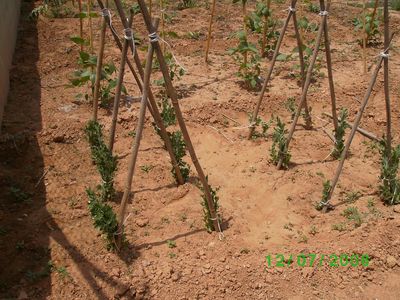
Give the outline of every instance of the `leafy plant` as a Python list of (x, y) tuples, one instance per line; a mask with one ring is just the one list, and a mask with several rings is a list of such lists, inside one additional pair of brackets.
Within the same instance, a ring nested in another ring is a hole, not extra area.
[(355, 227), (358, 227), (363, 223), (362, 216), (356, 207), (348, 207), (343, 211), (342, 215), (346, 217), (346, 218), (355, 222)]
[(28, 200), (32, 197), (32, 194), (26, 192), (21, 189), (20, 187), (16, 186), (11, 186), (9, 189), (9, 194), (15, 203), (22, 203)]
[(175, 248), (176, 246), (176, 242), (172, 240), (167, 240), (167, 244), (168, 248)]
[[(378, 42), (381, 35), (381, 33), (379, 29), (380, 24), (380, 20), (382, 17), (382, 11), (378, 9), (378, 15), (373, 18), (374, 14), (373, 12), (365, 14), (365, 32), (367, 36), (367, 44), (374, 44)], [(364, 23), (363, 16), (361, 15), (355, 18), (354, 18), (352, 22), (354, 26), (356, 31), (364, 31)], [(362, 43), (361, 39), (359, 42)]]
[(145, 164), (147, 165), (143, 165), (140, 167), (143, 172), (148, 173), (155, 167), (153, 165), (149, 165)]
[(390, 5), (393, 10), (400, 11), (400, 0), (391, 0), (390, 3)]
[(169, 97), (165, 96), (162, 98), (161, 107), (161, 115), (164, 125), (166, 128), (172, 125), (175, 125), (176, 123), (176, 117), (175, 112), (173, 107), (168, 100), (168, 98)]
[(85, 132), (89, 142), (92, 154), (92, 158), (95, 163), (100, 174), (103, 182), (100, 187), (103, 201), (106, 201), (111, 199), (115, 192), (113, 185), (114, 185), (114, 179), (115, 173), (117, 169), (117, 157), (113, 155), (104, 142), (102, 132), (101, 125), (96, 121), (90, 120), (85, 128)]
[(323, 188), (321, 201), (315, 205), (315, 208), (318, 210), (322, 210), (327, 203), (329, 195), (330, 192), (332, 187), (331, 184), (330, 180), (327, 180), (323, 182)]
[[(183, 178), (185, 183), (188, 180), (190, 172), (190, 167), (184, 160), (183, 162), (183, 158), (186, 154), (186, 145), (181, 132), (177, 131), (172, 133), (173, 134), (168, 133), (171, 141), (173, 151), (176, 159)], [(177, 179), (174, 166), (171, 170), (171, 171), (175, 179)]]
[[(318, 25), (318, 24), (314, 22), (310, 22), (307, 17), (303, 16), (304, 17), (299, 18), (297, 22), (298, 27), (303, 30), (307, 32), (314, 32), (318, 31), (319, 26)], [(318, 7), (318, 11), (319, 13), (319, 9)]]
[(346, 230), (346, 224), (342, 223), (337, 223), (339, 224), (333, 224), (332, 227), (333, 230), (337, 230), (337, 231), (341, 232)]
[(67, 7), (64, 7), (64, 4), (68, 1), (66, 0), (43, 0), (43, 1), (40, 5), (33, 9), (29, 15), (30, 20), (31, 19), (37, 19), (40, 15), (44, 15), (57, 18), (60, 17), (72, 16), (73, 14), (72, 10)]
[(348, 203), (353, 203), (359, 199), (361, 198), (362, 194), (358, 191), (353, 191), (346, 193), (345, 198), (345, 202)]
[[(179, 64), (177, 62), (175, 58), (171, 52), (166, 52), (164, 55), (165, 63), (167, 64), (170, 74), (169, 74), (172, 81), (176, 79), (180, 79), (185, 73), (185, 69)], [(161, 86), (165, 86), (164, 78), (160, 78), (162, 79), (156, 80), (154, 82), (155, 84)], [(153, 65), (153, 69), (159, 69), (159, 63), (157, 59), (156, 58)]]
[[(218, 229), (214, 227), (214, 224), (211, 215), (206, 196), (203, 187), (201, 187), (202, 195), (201, 194), (202, 200), (201, 204), (203, 208), (203, 220), (206, 228), (208, 232), (210, 232), (218, 230)], [(222, 220), (219, 214), (219, 198), (217, 194), (219, 188), (213, 189), (210, 184), (209, 187), (211, 195), (212, 204), (218, 220), (218, 222), (222, 222)], [(208, 183), (208, 175), (206, 179)]]
[(332, 156), (337, 159), (340, 158), (341, 155), (345, 147), (344, 140), (345, 133), (346, 129), (351, 128), (347, 122), (346, 120), (348, 116), (348, 112), (347, 109), (343, 108), (340, 111), (338, 121), (338, 127), (336, 131), (334, 133), (335, 140), (335, 144), (334, 148), (332, 152)]
[(95, 228), (99, 229), (105, 236), (108, 243), (107, 246), (108, 249), (115, 249), (116, 245), (115, 240), (118, 233), (118, 224), (116, 214), (113, 212), (112, 207), (104, 203), (101, 196), (100, 198), (93, 190), (92, 191), (89, 187), (86, 191), (89, 199), (88, 205), (90, 213), (92, 217), (94, 224)]
[(193, 8), (197, 5), (196, 0), (180, 0), (178, 4), (178, 9), (181, 10), (189, 8)]
[(382, 199), (386, 204), (391, 205), (400, 204), (400, 182), (397, 176), (399, 166), (400, 158), (400, 144), (390, 150), (390, 155), (388, 155), (388, 146), (384, 138), (381, 143), (381, 147), (380, 151), (381, 155), (381, 171), (380, 178), (381, 182), (379, 186), (379, 193)]
[(282, 168), (288, 168), (291, 156), (286, 145), (287, 143), (287, 139), (285, 135), (287, 134), (287, 130), (285, 129), (285, 125), (278, 116), (276, 120), (276, 125), (272, 136), (273, 138), (273, 143), (271, 147), (270, 153), (271, 160), (276, 166), (282, 158)]
[[(257, 116), (254, 126), (255, 130), (253, 131), (252, 138), (253, 140), (260, 137), (267, 137), (267, 132), (271, 125), (273, 121), (271, 120), (267, 122), (262, 119), (261, 117)], [(249, 122), (251, 123), (253, 114), (251, 113), (248, 114)], [(257, 131), (257, 129), (260, 125), (261, 129), (261, 133)]]
[(239, 31), (236, 35), (239, 41), (237, 47), (229, 49), (228, 52), (237, 63), (239, 63), (239, 69), (236, 74), (239, 78), (243, 79), (247, 89), (256, 89), (260, 87), (259, 76), (261, 71), (260, 66), (260, 57), (257, 50), (256, 46), (253, 44), (248, 42), (246, 33), (243, 31)]

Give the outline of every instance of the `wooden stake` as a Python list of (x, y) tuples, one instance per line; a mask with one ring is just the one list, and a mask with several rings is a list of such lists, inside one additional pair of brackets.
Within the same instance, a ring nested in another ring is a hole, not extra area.
[[(79, 17), (80, 25), (80, 38), (83, 39), (83, 27), (82, 10), (82, 0), (78, 0)], [(80, 45), (81, 51), (82, 52), (83, 50), (83, 44)]]
[(152, 17), (152, 0), (149, 0), (149, 12), (151, 19)]
[(385, 96), (386, 118), (386, 145), (387, 157), (390, 157), (392, 141), (391, 126), (391, 107), (390, 100), (389, 77), (389, 55), (390, 41), (391, 39), (389, 35), (389, 11), (388, 6), (389, 8), (388, 0), (384, 0), (384, 53), (386, 54), (383, 59), (384, 63), (384, 92)]
[[(158, 61), (160, 65), (160, 69), (163, 75), (165, 83), (167, 93), (171, 100), (174, 108), (177, 119), (185, 141), (186, 146), (190, 154), (193, 163), (197, 171), (200, 180), (203, 186), (204, 192), (207, 202), (211, 217), (215, 230), (219, 230), (219, 224), (214, 205), (211, 194), (210, 187), (208, 183), (205, 175), (201, 166), (199, 162), (191, 141), (187, 128), (182, 115), (178, 101), (176, 92), (173, 86), (169, 73), (168, 66), (167, 66), (158, 41), (153, 44), (153, 46), (157, 56)], [(154, 26), (152, 25), (150, 17), (144, 0), (137, 0), (138, 3), (141, 9), (142, 13), (147, 29), (150, 34), (154, 32)], [(114, 1), (118, 2), (121, 0), (116, 0)]]
[(267, 0), (266, 7), (267, 5), (268, 15), (264, 17), (264, 22), (262, 39), (261, 48), (261, 57), (265, 57), (265, 50), (267, 43), (268, 24), (268, 19), (270, 12), (270, 8), (271, 0)]
[[(277, 57), (278, 56), (281, 44), (282, 44), (283, 38), (287, 29), (290, 19), (294, 13), (294, 11), (290, 10), (287, 17), (283, 27), (282, 28), (276, 45), (275, 48), (274, 54), (270, 65), (269, 70), (264, 82), (254, 111), (252, 115), (251, 124), (250, 122), (249, 130), (248, 139), (252, 139), (253, 133), (255, 129), (255, 120), (257, 119), (263, 97), (267, 88), (267, 86), (272, 75), (272, 74)], [(296, 8), (295, 7), (297, 0), (292, 0), (291, 5), (292, 8)]]
[(208, 61), (208, 55), (209, 51), (210, 43), (212, 32), (212, 25), (215, 12), (216, 0), (212, 0), (212, 5), (210, 18), (208, 30), (208, 35), (206, 44), (205, 59), (206, 64)]
[[(155, 98), (150, 88), (148, 98), (149, 98), (148, 107), (156, 124), (160, 130), (161, 136), (164, 142), (166, 148), (170, 156), (172, 166), (174, 168), (178, 184), (179, 185), (184, 184), (184, 180), (177, 161), (175, 155), (173, 151), (172, 145), (164, 124), (156, 103)], [(127, 59), (127, 63), (141, 91), (143, 92), (143, 87), (141, 81), (141, 79), (144, 80), (144, 73), (141, 61), (136, 51), (135, 50), (134, 60), (135, 58), (135, 63), (140, 75), (140, 78), (137, 75), (129, 59)], [(123, 9), (120, 1), (115, 1), (116, 6), (122, 23), (124, 27), (130, 28), (131, 24), (128, 23)], [(114, 37), (116, 43), (121, 51), (124, 49), (118, 37), (114, 33), (112, 29), (111, 31)], [(105, 8), (104, 7), (101, 0), (97, 0), (101, 8)], [(133, 52), (132, 42), (130, 45)]]
[(366, 0), (363, 0), (363, 29), (362, 33), (363, 55), (363, 73), (364, 75), (367, 74), (367, 70), (366, 51), (366, 42), (367, 37), (366, 24)]
[[(142, 98), (136, 131), (135, 139), (134, 143), (132, 147), (132, 153), (131, 158), (129, 162), (128, 169), (128, 175), (125, 183), (125, 187), (123, 197), (121, 203), (120, 212), (118, 221), (119, 223), (118, 228), (119, 226), (118, 234), (119, 232), (117, 243), (120, 249), (124, 230), (124, 224), (127, 204), (131, 193), (131, 189), (134, 172), (135, 167), (139, 150), (140, 143), (144, 126), (146, 109), (148, 98), (148, 92), (150, 88), (150, 77), (152, 69), (152, 63), (154, 50), (151, 42), (150, 42), (147, 55), (144, 76), (143, 89), (143, 93)], [(156, 27), (158, 24), (158, 19), (156, 22)]]
[(323, 203), (324, 206), (323, 209), (324, 214), (327, 211), (328, 205), (333, 193), (338, 181), (343, 168), (346, 157), (358, 126), (361, 120), (362, 115), (364, 111), (376, 81), (377, 76), (382, 64), (383, 59), (384, 58), (380, 57), (373, 74), (368, 88), (363, 101), (357, 115), (352, 128), (350, 135), (346, 141), (345, 147), (341, 155), (337, 169), (334, 177), (332, 181), (330, 191), (325, 203)]
[[(324, 34), (325, 50), (327, 67), (328, 73), (328, 79), (330, 91), (331, 101), (331, 107), (333, 119), (334, 128), (335, 132), (337, 131), (338, 127), (338, 121), (336, 109), (336, 99), (334, 85), (332, 66), (331, 52), (330, 45), (328, 26), (327, 17), (323, 17)], [(325, 11), (325, 2), (324, 0), (320, 0), (320, 5), (321, 11)], [(328, 6), (327, 4), (328, 9), (328, 11), (331, 3), (331, 2), (332, 1), (328, 0)]]
[[(100, 42), (98, 54), (97, 58), (96, 73), (95, 85), (94, 89), (93, 102), (93, 120), (97, 121), (98, 106), (98, 102), (100, 86), (102, 67), (104, 52), (105, 43), (106, 29), (106, 25), (107, 27), (105, 16), (102, 17), (101, 25)], [(104, 14), (105, 12), (106, 11), (101, 12)]]
[[(299, 56), (301, 75), (302, 84), (302, 88), (304, 88), (305, 80), (305, 66), (303, 50), (303, 44), (298, 26), (297, 21), (297, 17), (296, 10), (293, 14), (293, 20), (296, 38), (299, 51)], [(308, 129), (312, 128), (312, 122), (308, 104), (307, 103), (307, 99), (305, 99), (304, 105), (305, 113), (306, 129)]]
[[(324, 29), (325, 19), (328, 15), (323, 15), (321, 20), (319, 29), (317, 35), (315, 46), (311, 60), (307, 71), (305, 83), (302, 92), (300, 100), (300, 104), (299, 104), (297, 109), (296, 114), (292, 122), (290, 130), (287, 139), (285, 148), (288, 149), (290, 142), (292, 138), (303, 106), (306, 98), (311, 81), (312, 76), (312, 72), (317, 58), (322, 38), (322, 34), (324, 33)], [(280, 169), (282, 164), (282, 157), (278, 162), (277, 169)], [(329, 8), (329, 4), (328, 2), (327, 11)]]
[[(122, 89), (125, 70), (126, 60), (130, 42), (134, 38), (130, 27), (124, 27), (124, 33), (125, 37), (122, 50), (120, 66), (115, 94), (111, 126), (110, 131), (109, 146), (109, 150), (112, 152), (114, 144), (115, 134), (119, 107)], [(130, 15), (130, 19), (129, 24), (132, 19), (132, 12)]]
[(91, 9), (91, 0), (87, 0), (87, 12), (89, 28), (89, 37), (90, 53), (93, 54), (93, 30), (92, 26)]
[[(164, 11), (165, 13), (164, 4), (164, 0), (160, 0), (160, 4), (161, 22), (161, 36), (164, 40), (165, 38), (165, 30), (164, 32), (165, 26), (165, 20)], [(165, 44), (163, 42), (162, 48), (162, 50), (165, 54)]]
[[(247, 40), (246, 17), (246, 1), (248, 0), (241, 0), (242, 2), (242, 6), (243, 24), (243, 31), (245, 36), (246, 42)], [(243, 53), (243, 61), (244, 65), (247, 65), (248, 56), (247, 51)]]
[[(378, 0), (375, 0), (374, 8), (373, 11), (370, 21), (370, 32), (372, 32), (372, 27), (373, 29), (375, 19), (378, 6)], [(369, 34), (367, 32), (367, 43), (369, 39)]]

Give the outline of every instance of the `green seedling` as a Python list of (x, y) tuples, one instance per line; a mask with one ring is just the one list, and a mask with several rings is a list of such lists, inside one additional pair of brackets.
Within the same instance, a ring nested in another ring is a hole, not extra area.
[[(267, 136), (267, 132), (271, 125), (273, 121), (272, 119), (269, 121), (264, 121), (261, 117), (257, 116), (256, 121), (255, 119), (254, 126), (255, 130), (253, 132), (252, 139), (254, 140), (260, 137), (262, 137), (266, 138)], [(249, 123), (253, 122), (252, 121), (252, 113), (249, 113), (248, 115)], [(260, 133), (258, 130), (257, 130), (260, 126), (261, 131)]]
[(175, 248), (176, 246), (176, 242), (172, 240), (167, 240), (167, 244), (168, 248)]
[(332, 183), (328, 180), (327, 180), (323, 182), (323, 186), (322, 197), (321, 201), (316, 204), (315, 207), (318, 210), (322, 210), (324, 206), (328, 204), (327, 202), (328, 200), (329, 194), (332, 187), (331, 184)]
[(335, 142), (335, 146), (332, 152), (332, 156), (337, 159), (340, 158), (341, 155), (345, 147), (344, 140), (345, 133), (346, 129), (351, 128), (347, 122), (346, 120), (348, 116), (348, 112), (347, 109), (343, 108), (340, 111), (338, 121), (338, 127), (336, 131), (334, 131)]
[[(168, 133), (171, 141), (173, 152), (177, 161), (179, 167), (183, 178), (185, 182), (189, 179), (190, 170), (190, 166), (183, 160), (183, 158), (186, 154), (186, 145), (183, 138), (181, 131), (177, 131), (172, 133), (173, 134)], [(172, 166), (171, 171), (175, 179), (177, 179), (176, 177), (175, 168), (173, 167)]]
[(348, 203), (353, 203), (355, 202), (362, 197), (362, 194), (358, 191), (353, 191), (346, 193), (345, 198), (345, 202)]
[(143, 165), (140, 167), (143, 172), (148, 173), (155, 167), (152, 165)]
[(354, 226), (357, 227), (358, 227), (363, 223), (362, 216), (356, 207), (349, 207), (345, 209), (342, 214), (344, 216), (349, 220), (350, 220), (354, 221)]
[(388, 155), (388, 146), (386, 143), (386, 139), (382, 139), (380, 152), (381, 154), (381, 171), (380, 178), (381, 182), (379, 186), (379, 193), (381, 197), (385, 204), (390, 205), (400, 204), (400, 182), (397, 176), (399, 166), (400, 158), (400, 145), (391, 148), (390, 155)]
[(32, 196), (32, 194), (26, 192), (21, 189), (20, 187), (16, 186), (11, 186), (9, 189), (9, 194), (15, 203), (22, 203), (28, 201)]
[[(373, 12), (365, 14), (365, 32), (367, 36), (366, 43), (367, 41), (367, 45), (375, 44), (378, 43), (381, 35), (381, 33), (379, 29), (380, 25), (380, 21), (382, 18), (382, 10), (380, 9), (379, 8), (377, 16), (376, 14), (374, 18), (372, 21), (373, 16)], [(364, 19), (363, 15), (357, 16), (359, 17), (354, 18), (352, 22), (355, 30), (358, 31), (364, 31)], [(357, 41), (361, 44), (362, 44), (362, 40)]]
[[(206, 230), (209, 232), (215, 231), (220, 229), (215, 228), (214, 225), (211, 215), (206, 196), (203, 187), (200, 187), (200, 188), (202, 192), (201, 198), (202, 196), (202, 200), (201, 204), (203, 208), (203, 219), (205, 226)], [(213, 189), (210, 184), (209, 187), (210, 190), (212, 203), (214, 207), (214, 210), (218, 219), (218, 222), (222, 223), (222, 220), (219, 213), (219, 198), (217, 194), (219, 188)], [(208, 175), (206, 178), (208, 183)]]
[(287, 144), (287, 136), (286, 138), (287, 130), (285, 129), (285, 125), (278, 116), (276, 120), (276, 125), (274, 129), (273, 136), (273, 143), (271, 147), (270, 153), (271, 160), (276, 166), (282, 158), (282, 168), (288, 168), (291, 156), (290, 152), (288, 151)]

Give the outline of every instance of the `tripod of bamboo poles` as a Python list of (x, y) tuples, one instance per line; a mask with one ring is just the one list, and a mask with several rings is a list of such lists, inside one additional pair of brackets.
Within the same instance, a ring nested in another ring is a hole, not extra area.
[[(176, 176), (178, 185), (184, 184), (184, 180), (172, 147), (171, 141), (168, 135), (153, 94), (150, 89), (149, 94), (149, 102), (147, 102), (148, 108), (153, 118), (156, 125), (160, 130), (161, 137), (169, 154)], [(111, 32), (115, 42), (122, 53), (124, 49), (119, 37), (112, 25), (110, 12), (108, 8), (104, 6), (103, 2), (101, 0), (97, 0), (99, 6), (102, 10), (102, 15), (103, 17), (101, 30), (99, 51), (97, 61), (97, 67), (96, 74), (101, 74), (101, 69), (104, 53), (104, 48), (105, 40), (101, 37), (105, 36), (106, 28), (105, 23), (107, 25)], [(143, 85), (142, 83), (144, 76), (143, 68), (140, 59), (136, 52), (135, 53), (134, 58), (136, 66), (139, 72), (140, 78), (134, 68), (132, 63), (129, 58), (125, 54), (125, 60), (134, 77), (139, 88), (143, 93)], [(93, 102), (94, 119), (97, 120), (98, 94), (100, 83), (100, 76), (96, 75), (95, 90)], [(117, 102), (119, 107), (120, 97), (120, 92), (118, 97), (115, 97), (114, 102)], [(129, 22), (126, 25), (130, 27), (131, 17)], [(117, 82), (122, 86), (122, 80)]]
[[(303, 45), (299, 31), (297, 21), (296, 10), (296, 6), (297, 0), (291, 0), (291, 3), (288, 9), (288, 14), (285, 22), (281, 30), (274, 52), (267, 75), (265, 79), (257, 102), (250, 122), (249, 128), (248, 139), (252, 138), (255, 128), (255, 122), (258, 116), (262, 101), (268, 85), (272, 75), (277, 58), (279, 54), (280, 48), (285, 34), (290, 21), (293, 17), (293, 23), (294, 25), (296, 38), (299, 51), (299, 55), (301, 74), (303, 90), (304, 89), (305, 79), (305, 67), (303, 51)], [(305, 118), (307, 122), (306, 127), (311, 127), (311, 118), (308, 106), (305, 99)]]
[[(306, 99), (309, 87), (311, 83), (312, 74), (313, 70), (318, 54), (320, 46), (322, 39), (322, 35), (324, 35), (324, 39), (326, 59), (327, 66), (328, 72), (328, 78), (330, 90), (332, 115), (335, 133), (338, 127), (338, 122), (336, 108), (336, 99), (334, 87), (333, 77), (329, 36), (327, 19), (330, 6), (330, 0), (325, 7), (325, 0), (320, 0), (320, 12), (321, 20), (313, 52), (308, 68), (299, 104), (294, 118), (289, 131), (285, 146), (285, 150), (288, 150), (289, 145), (294, 133), (298, 120), (300, 116), (302, 107), (306, 104)], [(277, 167), (278, 171), (281, 168), (283, 160), (282, 156), (278, 162)]]
[(384, 0), (384, 50), (380, 55), (374, 71), (372, 74), (367, 90), (356, 117), (350, 134), (346, 142), (345, 147), (340, 157), (340, 161), (330, 187), (328, 196), (325, 201), (326, 202), (321, 201), (320, 204), (323, 208), (324, 213), (328, 211), (330, 201), (343, 169), (344, 163), (357, 129), (360, 123), (362, 116), (374, 87), (383, 62), (384, 66), (384, 90), (386, 114), (386, 149), (385, 149), (387, 157), (390, 157), (392, 147), (391, 112), (391, 108), (389, 92), (389, 50), (394, 34), (389, 34), (389, 21), (388, 0)]

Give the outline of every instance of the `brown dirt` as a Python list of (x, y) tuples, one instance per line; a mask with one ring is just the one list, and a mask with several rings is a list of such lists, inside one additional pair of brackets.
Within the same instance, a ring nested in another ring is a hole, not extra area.
[[(228, 1), (216, 4), (218, 14), (209, 65), (203, 63), (204, 35), (198, 42), (184, 37), (187, 30), (206, 33), (209, 11), (203, 7), (178, 11), (174, 22), (166, 27), (182, 37), (169, 40), (177, 57), (187, 69), (187, 74), (175, 84), (182, 97), (180, 101), (195, 148), (212, 185), (219, 188), (221, 210), (224, 219), (225, 239), (220, 241), (217, 234), (208, 234), (203, 228), (199, 189), (192, 182), (177, 188), (170, 173), (169, 159), (148, 118), (133, 184), (134, 199), (130, 204), (126, 233), (129, 245), (121, 254), (109, 252), (88, 214), (85, 188), (99, 182), (97, 170), (91, 161), (89, 149), (82, 130), (91, 113), (89, 105), (74, 101), (78, 89), (66, 88), (68, 75), (76, 69), (77, 48), (68, 38), (78, 33), (78, 19), (42, 18), (35, 23), (25, 18), (35, 3), (24, 1), (16, 52), (11, 77), (11, 90), (1, 135), (0, 204), (0, 298), (39, 299), (324, 299), (400, 299), (400, 209), (384, 206), (378, 197), (379, 153), (366, 138), (357, 134), (333, 200), (337, 207), (327, 214), (318, 213), (313, 206), (321, 197), (323, 177), (332, 178), (338, 162), (326, 158), (332, 148), (332, 143), (322, 130), (322, 112), (329, 112), (329, 89), (327, 79), (322, 77), (312, 86), (308, 97), (315, 123), (314, 130), (308, 132), (299, 125), (291, 144), (292, 164), (288, 171), (278, 171), (269, 161), (270, 138), (246, 141), (247, 113), (253, 109), (258, 94), (242, 89), (234, 75), (237, 67), (225, 50), (236, 43), (229, 35), (240, 28), (240, 10)], [(338, 107), (347, 107), (353, 120), (370, 79), (362, 73), (361, 53), (350, 21), (359, 9), (335, 2), (329, 19)], [(265, 256), (279, 253), (286, 255), (304, 253), (326, 254), (367, 253), (371, 258), (370, 267), (276, 267), (266, 268)], [(277, 70), (262, 106), (263, 120), (279, 114), (290, 126), (290, 116), (283, 106), (288, 96), (299, 96), (301, 91), (295, 80), (286, 78), (293, 62), (277, 63)], [(128, 134), (136, 125), (139, 104), (134, 104), (132, 108), (122, 107), (118, 122), (115, 151), (120, 157), (116, 185), (118, 193), (123, 190), (132, 139)], [(381, 73), (361, 125), (380, 137), (385, 131), (383, 77)], [(399, 88), (397, 80), (400, 69), (399, 41), (395, 38), (391, 61), (391, 87), (394, 139), (399, 142)], [(356, 206), (363, 215), (363, 224), (357, 228), (341, 214), (348, 206)], [(18, 188), (31, 196), (28, 201), (18, 203), (9, 195), (10, 188)], [(118, 64), (118, 52), (109, 38), (105, 61), (112, 59)], [(349, 191), (358, 191), (363, 195), (353, 204), (340, 204)], [(139, 94), (128, 71), (126, 78), (128, 92), (135, 97)], [(110, 113), (101, 109), (99, 118), (107, 131), (110, 125)], [(368, 62), (372, 65), (382, 46), (368, 48)], [(134, 27), (143, 38), (145, 34), (140, 14), (134, 20)], [(282, 52), (291, 50), (295, 44), (294, 35), (288, 34)], [(284, 19), (286, 4), (274, 5), (275, 16)], [(392, 11), (392, 29), (399, 28), (400, 13)], [(48, 274), (45, 267), (50, 260), (59, 269)], [(346, 224), (345, 231), (332, 230), (332, 224)], [(147, 174), (140, 169), (143, 165), (155, 166)], [(177, 248), (169, 248), (166, 240), (174, 240)], [(370, 200), (375, 202), (375, 210), (367, 207)], [(97, 41), (99, 20), (94, 25)], [(119, 197), (111, 206), (118, 210)], [(239, 124), (226, 119), (223, 115), (236, 119)], [(303, 8), (301, 12), (318, 21)], [(263, 63), (263, 75), (268, 65), (267, 61)]]

